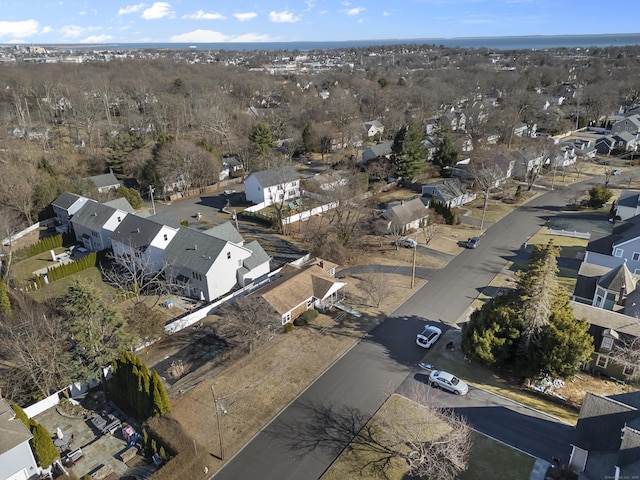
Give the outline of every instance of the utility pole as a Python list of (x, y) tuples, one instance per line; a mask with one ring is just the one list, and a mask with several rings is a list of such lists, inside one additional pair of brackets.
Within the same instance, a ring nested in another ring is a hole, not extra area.
[[(220, 446), (220, 461), (224, 460), (224, 452), (222, 432), (221, 425), (221, 418), (218, 406), (218, 401), (216, 397), (214, 389), (214, 385), (212, 383), (211, 388), (212, 396), (213, 396), (215, 412), (216, 416), (218, 433)], [(226, 413), (226, 409), (221, 405), (219, 406), (223, 409), (223, 413)]]
[(154, 189), (150, 184), (149, 189), (151, 199), (153, 214), (154, 216), (156, 213), (155, 205), (154, 200), (154, 196), (153, 198)]
[(484, 224), (486, 211), (488, 200), (489, 193), (489, 189), (488, 188), (483, 192), (484, 196), (483, 212), (480, 229), (482, 233)]
[(413, 257), (412, 274), (411, 285), (411, 289), (413, 289), (415, 284), (415, 278), (416, 264), (417, 244), (417, 242), (415, 246), (414, 244), (413, 253)]

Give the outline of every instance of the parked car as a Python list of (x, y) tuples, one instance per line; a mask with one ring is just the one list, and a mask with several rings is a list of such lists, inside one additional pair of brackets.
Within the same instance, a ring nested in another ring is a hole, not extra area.
[(435, 388), (441, 388), (458, 395), (465, 395), (468, 391), (468, 386), (466, 383), (450, 373), (439, 370), (435, 370), (430, 375), (430, 385)]
[(622, 173), (623, 172), (619, 169), (615, 169), (611, 171), (612, 175), (618, 175)]
[(417, 345), (424, 348), (430, 348), (440, 337), (442, 333), (441, 329), (437, 327), (427, 324), (424, 328), (422, 332), (417, 335), (416, 342)]
[(418, 244), (416, 240), (411, 238), (405, 238), (400, 238), (397, 242), (398, 245), (407, 248), (415, 248)]
[(466, 243), (466, 247), (472, 249), (474, 249), (478, 246), (480, 239), (479, 237), (470, 237)]

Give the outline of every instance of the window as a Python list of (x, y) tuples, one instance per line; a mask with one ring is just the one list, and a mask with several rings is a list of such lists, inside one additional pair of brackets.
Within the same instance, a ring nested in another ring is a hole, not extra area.
[(227, 252), (227, 259), (231, 259), (231, 252)]
[(168, 235), (166, 234), (164, 234), (164, 240), (167, 241), (168, 239)]
[(601, 349), (602, 350), (611, 350), (613, 346), (613, 339), (605, 336), (605, 337), (602, 338)]
[(119, 215), (117, 218), (117, 222), (121, 222), (121, 218)]
[(635, 261), (636, 261), (640, 260), (640, 252), (634, 252), (632, 256), (632, 260)]
[(288, 313), (284, 315), (283, 315), (282, 319), (282, 323), (283, 325), (287, 323), (291, 320), (291, 315), (292, 314)]
[(606, 356), (600, 355), (599, 354), (596, 362), (596, 366), (600, 368), (606, 368), (606, 367), (608, 363), (608, 357)]
[(313, 301), (313, 299), (308, 299), (306, 303), (307, 308), (311, 308)]
[(623, 249), (619, 248), (616, 248), (614, 251), (614, 257), (616, 257), (621, 258), (623, 254)]

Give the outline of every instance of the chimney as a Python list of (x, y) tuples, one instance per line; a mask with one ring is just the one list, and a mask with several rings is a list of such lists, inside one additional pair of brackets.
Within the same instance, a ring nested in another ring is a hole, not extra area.
[(198, 251), (197, 250), (197, 244), (194, 245), (194, 250)]
[(403, 200), (401, 200), (401, 204), (400, 202), (401, 206), (404, 206), (405, 201)]
[(140, 227), (136, 228), (136, 233), (140, 233), (140, 228), (138, 228)]

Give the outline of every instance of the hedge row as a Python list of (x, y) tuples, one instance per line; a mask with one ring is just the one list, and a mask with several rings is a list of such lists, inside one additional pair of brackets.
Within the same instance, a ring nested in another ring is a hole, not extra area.
[(274, 223), (274, 219), (270, 216), (262, 213), (257, 212), (253, 212), (242, 211), (238, 215), (243, 218), (250, 220), (272, 227)]

